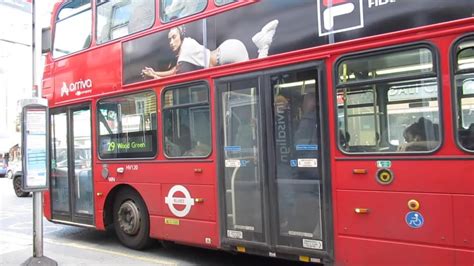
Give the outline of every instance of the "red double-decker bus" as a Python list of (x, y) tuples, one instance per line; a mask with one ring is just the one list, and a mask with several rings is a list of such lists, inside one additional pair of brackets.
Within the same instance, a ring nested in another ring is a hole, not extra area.
[(112, 225), (121, 243), (133, 249), (144, 249), (155, 239), (215, 249), (230, 250), (286, 259), (342, 265), (474, 265), (474, 25), (474, 2), (470, 0), (449, 1), (341, 0), (286, 1), (208, 0), (71, 0), (56, 4), (53, 12), (51, 48), (47, 55), (41, 93), (50, 103), (50, 189), (44, 195), (45, 216), (53, 222), (92, 227), (102, 231)]

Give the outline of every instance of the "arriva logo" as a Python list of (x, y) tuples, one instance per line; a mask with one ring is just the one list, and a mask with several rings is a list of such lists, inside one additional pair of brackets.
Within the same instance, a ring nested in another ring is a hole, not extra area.
[(82, 80), (82, 79), (76, 82), (68, 84), (65, 82), (63, 82), (63, 86), (61, 88), (61, 92), (60, 96), (62, 97), (66, 95), (67, 96), (71, 94), (76, 94), (74, 95), (79, 96), (83, 94), (87, 94), (92, 92), (92, 80), (90, 79)]
[(318, 8), (319, 30), (319, 35), (322, 36), (340, 32), (342, 32), (364, 27), (363, 12), (363, 5), (362, 0), (318, 0)]

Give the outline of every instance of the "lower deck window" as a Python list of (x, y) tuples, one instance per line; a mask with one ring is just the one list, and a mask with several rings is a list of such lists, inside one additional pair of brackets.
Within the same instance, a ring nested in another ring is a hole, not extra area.
[(472, 151), (474, 151), (474, 40), (471, 39), (460, 43), (456, 48), (456, 73), (455, 78), (457, 109), (458, 109), (457, 122), (458, 127), (457, 132), (459, 144), (465, 149)]
[(156, 154), (157, 148), (156, 105), (156, 95), (152, 92), (149, 91), (130, 95), (121, 96), (99, 101), (97, 114), (99, 127), (99, 156), (104, 159), (125, 158), (139, 158), (154, 157)]
[(207, 85), (199, 85), (173, 88), (165, 91), (163, 101), (163, 118), (164, 144), (164, 151), (166, 155), (171, 158), (184, 157), (207, 157), (211, 151), (211, 142), (210, 119), (208, 92)]
[(425, 152), (435, 150), (440, 145), (440, 117), (438, 101), (439, 97), (438, 83), (434, 67), (432, 54), (428, 47), (408, 50), (389, 52), (341, 61), (338, 68), (340, 80), (337, 89), (337, 101), (339, 134), (338, 135), (340, 148), (347, 152)]

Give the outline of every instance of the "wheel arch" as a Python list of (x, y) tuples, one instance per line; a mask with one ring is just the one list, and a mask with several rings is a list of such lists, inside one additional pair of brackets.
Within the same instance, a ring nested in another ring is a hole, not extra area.
[(146, 202), (143, 197), (137, 189), (131, 185), (127, 184), (121, 184), (116, 186), (107, 194), (107, 195), (103, 208), (103, 220), (105, 228), (107, 228), (113, 225), (113, 209), (114, 203), (118, 193), (121, 191), (129, 189), (136, 193), (142, 200), (148, 211), (150, 207), (148, 207)]

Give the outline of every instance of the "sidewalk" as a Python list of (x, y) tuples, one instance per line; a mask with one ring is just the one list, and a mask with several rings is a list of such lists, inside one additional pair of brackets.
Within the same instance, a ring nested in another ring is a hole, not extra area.
[[(161, 260), (147, 256), (147, 253), (126, 249), (130, 252), (120, 252), (107, 249), (95, 244), (83, 244), (76, 242), (64, 242), (46, 238), (44, 241), (43, 255), (55, 260), (60, 265), (151, 265), (179, 265), (175, 261), (165, 259)], [(12, 233), (13, 232), (0, 231), (0, 265), (20, 265), (29, 259), (33, 254), (33, 249), (32, 245), (33, 239), (24, 234)]]

